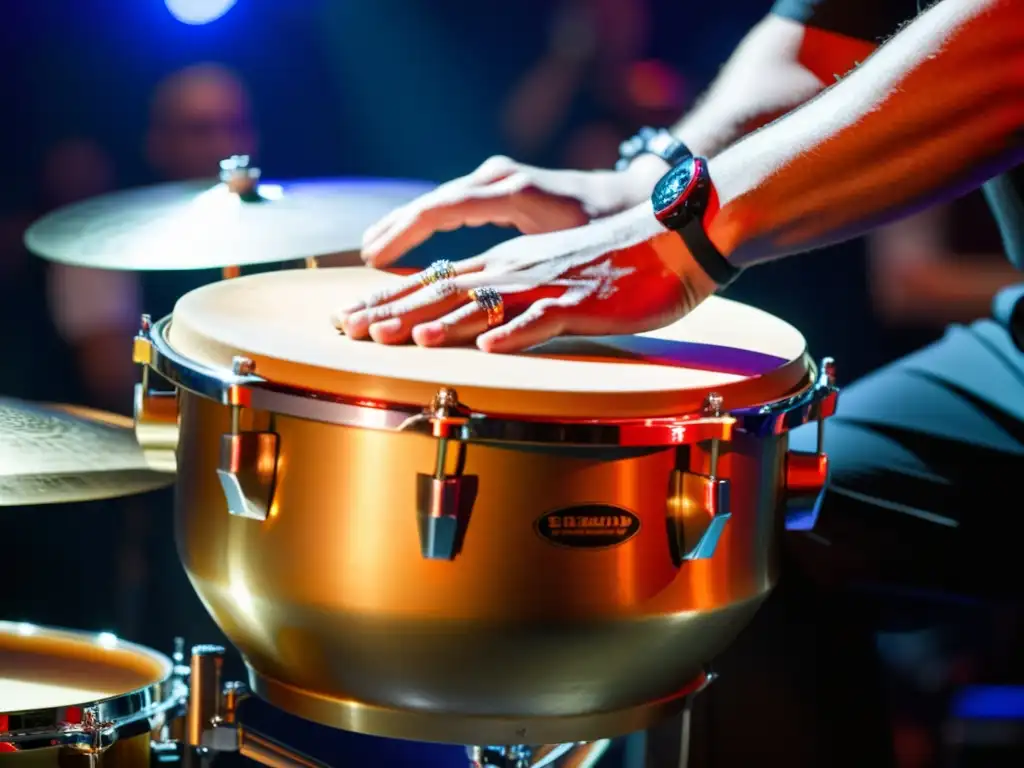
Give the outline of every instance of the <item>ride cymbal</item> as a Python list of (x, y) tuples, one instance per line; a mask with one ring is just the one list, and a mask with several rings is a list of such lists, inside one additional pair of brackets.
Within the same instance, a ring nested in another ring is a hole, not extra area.
[(48, 260), (85, 267), (133, 271), (160, 270), (192, 270), (261, 264), (324, 256), (360, 249), (363, 231), (387, 213), (430, 190), (432, 185), (422, 182), (370, 179), (329, 179), (257, 184), (258, 170), (245, 168), (252, 187), (239, 187), (229, 175), (222, 181), (172, 183), (107, 194), (59, 209), (35, 222), (25, 233), (25, 242), (30, 251)]
[(98, 500), (141, 493), (170, 485), (174, 480), (174, 474), (155, 472), (149, 469), (135, 438), (132, 420), (118, 415), (72, 406), (35, 404), (8, 398), (0, 398), (0, 507)]

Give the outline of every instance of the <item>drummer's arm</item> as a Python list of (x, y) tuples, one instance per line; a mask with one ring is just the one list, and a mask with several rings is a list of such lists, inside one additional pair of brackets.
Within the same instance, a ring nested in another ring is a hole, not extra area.
[[(871, 54), (881, 40), (914, 15), (917, 0), (776, 0), (772, 11), (747, 34), (732, 54), (711, 86), (692, 110), (670, 129), (697, 155), (712, 157), (749, 133), (806, 102)], [(630, 173), (652, 186), (665, 171), (665, 163), (652, 155), (643, 155), (631, 165)]]
[[(874, 43), (808, 25), (773, 12), (750, 31), (731, 56), (712, 85), (690, 113), (681, 119), (671, 130), (697, 155), (712, 157), (753, 130), (790, 111), (814, 96), (870, 54), (877, 47)], [(849, 3), (859, 0), (837, 0)]]
[(712, 159), (709, 165), (720, 208), (710, 212), (706, 222), (710, 238), (731, 261), (743, 266), (847, 239), (941, 199), (951, 198), (1024, 159), (1024, 0), (944, 0), (900, 32), (849, 75), (804, 106), (751, 135)]

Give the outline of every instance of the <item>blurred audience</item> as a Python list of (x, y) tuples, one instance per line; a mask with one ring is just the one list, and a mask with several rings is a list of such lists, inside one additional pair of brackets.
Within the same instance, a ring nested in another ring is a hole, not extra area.
[[(47, 284), (48, 307), (56, 329), (71, 349), (81, 388), (80, 398), (90, 406), (126, 413), (131, 410), (131, 389), (137, 373), (130, 357), (131, 335), (139, 320), (139, 308), (135, 300), (137, 280), (129, 273), (108, 271), (54, 263), (49, 265)], [(55, 208), (71, 204), (112, 190), (115, 184), (115, 173), (111, 159), (94, 140), (73, 138), (58, 142), (46, 155), (41, 173), (41, 182), (48, 208)]]
[(968, 322), (990, 315), (992, 298), (1002, 288), (1020, 281), (1020, 275), (1006, 259), (1000, 237), (982, 194), (976, 192), (951, 205), (934, 207), (877, 231), (868, 239), (870, 262), (870, 284), (876, 309), (891, 326), (935, 331), (952, 322)]
[[(158, 317), (170, 312), (174, 301), (198, 279), (204, 283), (210, 276), (160, 274), (143, 280), (138, 273), (59, 266), (51, 271), (48, 294), (55, 324), (66, 341), (73, 346), (90, 405), (121, 411), (130, 410), (132, 388), (138, 374), (130, 360), (130, 344), (143, 308)], [(216, 177), (220, 160), (233, 154), (255, 154), (256, 134), (251, 122), (249, 96), (239, 78), (221, 65), (205, 63), (179, 70), (160, 82), (154, 92), (144, 150), (156, 181), (174, 181)], [(72, 141), (53, 150), (43, 176), (55, 205), (62, 205), (109, 190), (114, 177), (97, 147)]]
[(682, 78), (663, 62), (645, 59), (650, 40), (650, 10), (647, 0), (563, 0), (555, 9), (546, 52), (523, 76), (511, 94), (504, 111), (503, 128), (513, 156), (525, 162), (561, 167), (592, 169), (612, 166), (618, 158), (619, 143), (643, 124), (669, 125), (681, 111), (686, 98)]
[[(202, 283), (219, 278), (219, 272), (139, 273), (52, 265), (48, 282), (49, 305), (55, 326), (74, 352), (85, 399), (90, 405), (130, 413), (134, 385), (139, 376), (129, 351), (143, 309), (157, 317), (170, 313), (177, 298)], [(205, 63), (186, 67), (167, 76), (154, 89), (143, 150), (154, 181), (179, 181), (217, 177), (220, 160), (234, 154), (254, 154), (258, 145), (247, 91), (238, 76), (219, 64)], [(117, 565), (116, 627), (122, 634), (166, 648), (176, 630), (212, 637), (213, 627), (177, 564), (169, 520), (172, 495), (168, 492), (122, 500), (121, 542)], [(97, 145), (79, 139), (58, 144), (49, 154), (42, 174), (49, 207), (67, 204), (111, 190), (115, 178), (110, 163)]]
[(228, 68), (214, 63), (202, 63), (187, 67), (170, 75), (158, 84), (151, 103), (150, 122), (145, 148), (147, 160), (154, 171), (164, 180), (189, 180), (217, 177), (220, 161), (234, 154), (255, 155), (258, 145), (258, 137), (252, 119), (249, 93), (240, 78)]

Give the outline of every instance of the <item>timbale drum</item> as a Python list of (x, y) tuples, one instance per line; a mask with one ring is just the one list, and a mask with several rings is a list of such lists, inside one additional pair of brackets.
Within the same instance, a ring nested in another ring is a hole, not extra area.
[(145, 647), (127, 643), (107, 633), (89, 633), (41, 627), (33, 624), (0, 621), (0, 765), (51, 768), (71, 766), (115, 768), (143, 768), (150, 764), (151, 736), (159, 736), (169, 722), (184, 714), (188, 689), (181, 670), (166, 656)]
[[(787, 452), (789, 428), (832, 413), (836, 395), (830, 366), (815, 366), (797, 329), (761, 311), (716, 297), (668, 328), (636, 336), (558, 339), (519, 355), (488, 355), (471, 348), (388, 347), (344, 338), (331, 324), (332, 312), (398, 277), (357, 268), (269, 273), (211, 284), (181, 297), (172, 316), (152, 325), (146, 317), (134, 351), (146, 374), (137, 396), (139, 437), (160, 461), (177, 463), (176, 537), (181, 559), (204, 604), (247, 661), (254, 692), (291, 713), (325, 724), (375, 735), (474, 744), (548, 744), (591, 740), (638, 730), (675, 711), (706, 682), (706, 666), (743, 628), (774, 585), (787, 501), (819, 493), (828, 469), (824, 455)], [(161, 377), (173, 386), (160, 394)]]

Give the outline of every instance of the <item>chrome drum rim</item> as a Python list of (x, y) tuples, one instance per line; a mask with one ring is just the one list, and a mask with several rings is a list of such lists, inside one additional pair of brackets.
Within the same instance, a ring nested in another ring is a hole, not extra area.
[[(607, 447), (663, 447), (691, 444), (714, 439), (729, 440), (734, 429), (760, 437), (782, 434), (811, 421), (833, 415), (838, 392), (834, 380), (832, 361), (827, 359), (817, 366), (809, 363), (807, 375), (798, 389), (769, 404), (727, 412), (710, 409), (703, 413), (664, 417), (623, 419), (529, 419), (469, 411), (456, 423), (445, 423), (444, 438), (468, 442), (499, 442), (508, 444)], [(135, 340), (134, 360), (178, 388), (225, 405), (243, 407), (320, 422), (357, 428), (414, 433), (438, 437), (437, 422), (428, 404), (374, 403), (274, 382), (243, 369), (236, 371), (209, 366), (187, 358), (172, 348), (167, 338), (172, 315), (151, 324), (147, 315)]]
[(97, 700), (58, 707), (0, 712), (0, 746), (0, 752), (22, 752), (41, 748), (66, 747), (85, 752), (102, 751), (118, 741), (158, 730), (166, 723), (184, 713), (188, 694), (187, 669), (164, 655), (149, 648), (121, 640), (109, 633), (89, 633), (26, 623), (0, 621), (0, 632), (28, 636), (39, 632), (80, 642), (93, 642), (103, 649), (116, 649), (138, 654), (156, 661), (163, 667), (164, 673), (159, 680), (134, 690)]

